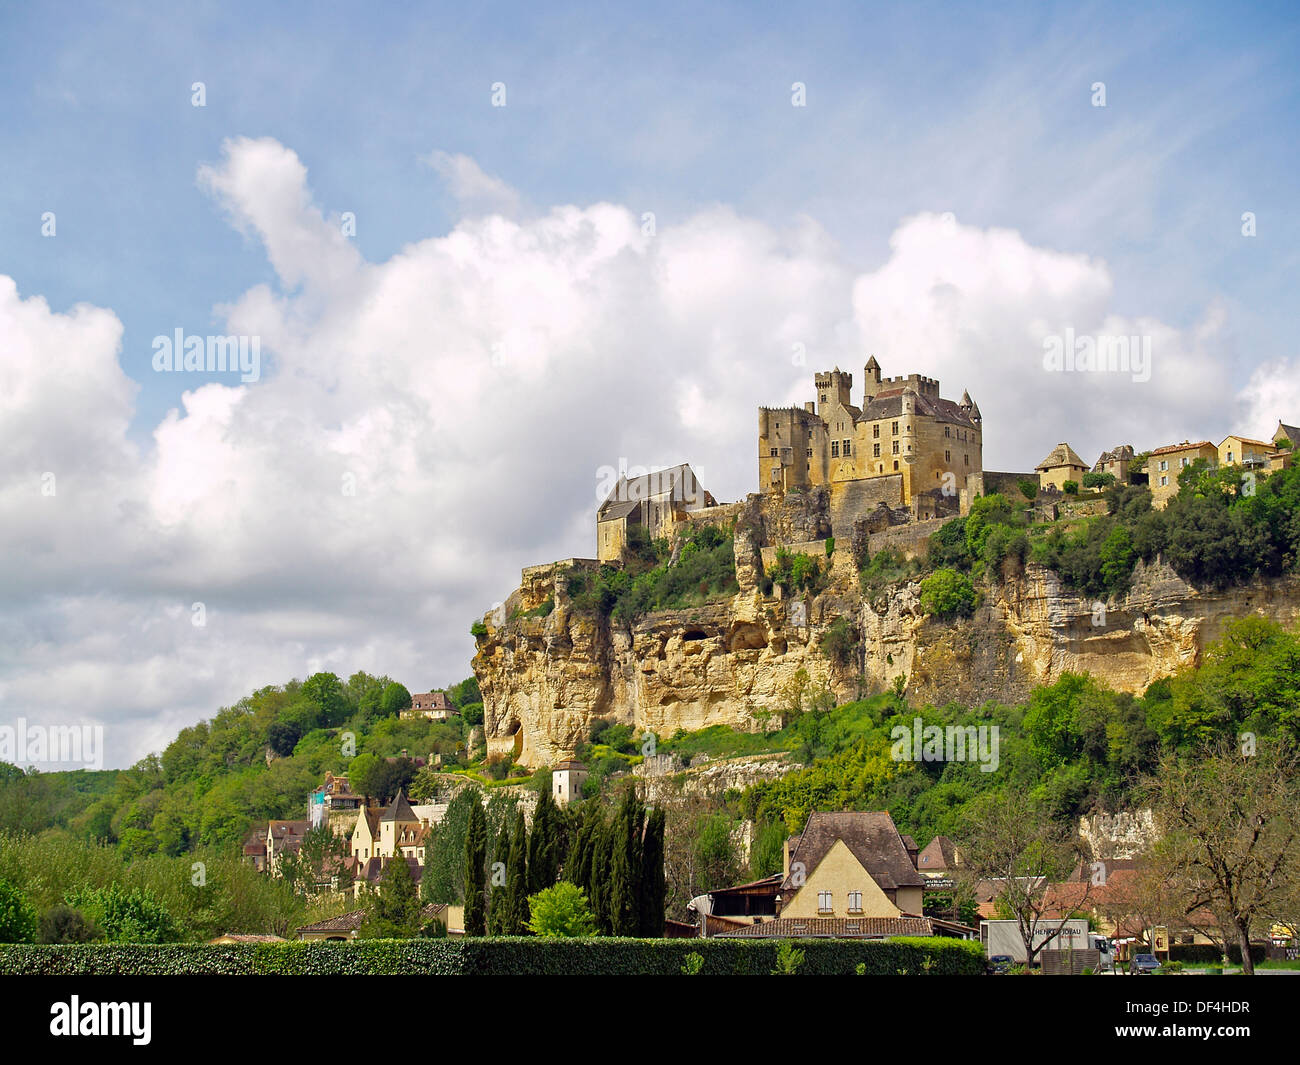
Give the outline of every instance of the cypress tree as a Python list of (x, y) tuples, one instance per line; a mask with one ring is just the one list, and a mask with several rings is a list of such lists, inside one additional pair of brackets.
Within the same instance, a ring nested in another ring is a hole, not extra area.
[(664, 866), (665, 813), (661, 808), (655, 808), (647, 817), (642, 853), (642, 868), (640, 928), (639, 933), (642, 937), (661, 938), (664, 933), (666, 884)]
[(625, 788), (614, 821), (613, 838), (610, 853), (608, 915), (612, 935), (633, 937), (638, 934), (641, 916), (642, 843), (645, 811), (632, 783)]
[(611, 887), (610, 878), (611, 859), (615, 841), (615, 820), (605, 820), (602, 816), (597, 823), (591, 840), (590, 895), (593, 914), (596, 919), (599, 932), (604, 935), (612, 935), (612, 924), (610, 914)]
[(554, 884), (558, 876), (559, 866), (559, 811), (548, 791), (541, 793), (534, 815), (532, 831), (528, 848), (528, 869), (529, 895), (534, 894)]
[(488, 935), (496, 936), (505, 935), (506, 903), (506, 886), (504, 873), (508, 863), (510, 842), (509, 824), (503, 819), (496, 839), (492, 858), (489, 885)]
[(507, 878), (504, 925), (503, 934), (513, 936), (528, 935), (528, 909), (527, 830), (523, 810), (517, 809), (514, 830), (511, 840), (507, 865)]
[(487, 854), (487, 829), (486, 818), (481, 804), (476, 800), (470, 811), (466, 842), (465, 897), (465, 936), (484, 936), (486, 932), (485, 866)]

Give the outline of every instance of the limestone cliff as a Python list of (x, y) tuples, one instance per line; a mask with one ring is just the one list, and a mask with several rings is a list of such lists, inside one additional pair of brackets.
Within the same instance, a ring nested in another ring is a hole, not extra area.
[[(596, 718), (609, 718), (665, 736), (719, 724), (755, 731), (775, 727), (799, 684), (828, 685), (840, 700), (888, 688), (899, 674), (912, 703), (1018, 701), (1036, 684), (1053, 682), (1063, 671), (1089, 672), (1117, 690), (1139, 692), (1154, 680), (1195, 663), (1203, 649), (1221, 635), (1225, 620), (1254, 613), (1295, 626), (1300, 620), (1300, 579), (1289, 578), (1210, 593), (1197, 591), (1164, 565), (1138, 567), (1129, 595), (1100, 604), (1063, 588), (1054, 573), (1033, 565), (1006, 573), (985, 592), (973, 617), (953, 623), (936, 622), (919, 609), (919, 583), (903, 583), (867, 601), (859, 593), (847, 551), (836, 551), (831, 587), (808, 602), (763, 595), (761, 542), (753, 522), (740, 522), (735, 540), (739, 594), (695, 608), (654, 613), (628, 627), (574, 608), (565, 581), (571, 562), (530, 568), (503, 608), (485, 618), (473, 664), (484, 698), (484, 723), (490, 754), (511, 754), (525, 766), (552, 765), (574, 750)], [(860, 637), (858, 663), (837, 671), (817, 648), (826, 628), (839, 616), (847, 616)]]

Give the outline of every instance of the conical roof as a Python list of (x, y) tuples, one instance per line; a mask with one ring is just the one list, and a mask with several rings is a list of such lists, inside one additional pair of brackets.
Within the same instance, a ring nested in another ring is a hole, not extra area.
[(404, 794), (400, 790), (381, 817), (380, 821), (403, 822), (417, 822), (418, 820)]

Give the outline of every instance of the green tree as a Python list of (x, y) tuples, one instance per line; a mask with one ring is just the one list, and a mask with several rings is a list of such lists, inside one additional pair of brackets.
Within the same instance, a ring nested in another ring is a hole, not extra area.
[(648, 938), (659, 938), (664, 935), (666, 882), (665, 877), (665, 812), (660, 808), (656, 808), (647, 815), (641, 854), (642, 862), (640, 892), (641, 896), (640, 905), (639, 935)]
[(465, 935), (483, 937), (486, 933), (485, 910), (486, 904), (485, 891), (486, 887), (485, 868), (487, 849), (487, 828), (486, 819), (482, 806), (475, 795), (475, 800), (470, 810), (465, 843), (465, 886), (464, 890), (465, 906)]
[(527, 857), (529, 894), (539, 892), (555, 883), (558, 879), (560, 860), (560, 813), (548, 788), (540, 793), (534, 816)]
[(349, 785), (356, 794), (377, 798), (380, 773), (384, 766), (384, 761), (373, 753), (365, 752), (358, 755), (352, 759), (348, 766)]
[(417, 888), (406, 858), (398, 855), (386, 860), (377, 897), (359, 933), (361, 938), (411, 938), (419, 932), (421, 909)]
[(922, 581), (920, 603), (925, 612), (939, 618), (967, 616), (973, 611), (976, 600), (974, 589), (969, 578), (954, 570), (942, 567)]
[(503, 922), (504, 935), (523, 935), (528, 928), (528, 878), (527, 859), (528, 845), (526, 824), (522, 807), (516, 811), (514, 829), (512, 833), (506, 873), (507, 881), (506, 885), (505, 916)]
[(0, 943), (29, 943), (35, 941), (38, 929), (38, 920), (37, 911), (25, 894), (9, 881), (0, 879)]
[(332, 727), (342, 724), (346, 719), (349, 708), (340, 679), (334, 673), (322, 672), (313, 675), (303, 682), (299, 692), (318, 710), (320, 724), (325, 727)]
[(577, 886), (567, 881), (561, 881), (529, 897), (527, 901), (530, 914), (528, 924), (530, 930), (537, 936), (569, 938), (594, 935), (595, 931), (595, 920), (591, 912), (585, 892)]
[(508, 867), (510, 843), (510, 825), (503, 819), (496, 839), (492, 857), (488, 919), (488, 934), (495, 936), (506, 935), (507, 895), (505, 871)]
[(402, 710), (410, 709), (412, 703), (412, 698), (410, 693), (404, 685), (393, 681), (384, 688), (380, 703), (380, 713), (386, 717), (397, 717)]
[(128, 891), (118, 882), (98, 887), (86, 886), (68, 893), (65, 900), (68, 905), (81, 910), (103, 931), (110, 942), (121, 943), (154, 944), (177, 942), (184, 938), (182, 931), (166, 907), (149, 889), (137, 887)]
[(40, 919), (39, 942), (49, 944), (91, 942), (101, 937), (101, 931), (79, 911), (64, 904), (58, 904), (45, 912)]
[(639, 930), (641, 911), (642, 845), (645, 811), (633, 784), (629, 783), (624, 790), (615, 816), (609, 872), (609, 898), (608, 913), (612, 934), (620, 936), (636, 936)]

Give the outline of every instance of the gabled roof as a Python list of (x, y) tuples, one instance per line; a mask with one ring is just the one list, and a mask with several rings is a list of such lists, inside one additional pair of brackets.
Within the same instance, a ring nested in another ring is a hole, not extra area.
[(1192, 443), (1185, 440), (1179, 444), (1165, 446), (1152, 450), (1149, 454), (1152, 456), (1179, 452), (1190, 450), (1205, 448), (1214, 448), (1215, 446), (1212, 442), (1205, 440)]
[(1236, 440), (1244, 444), (1248, 444), (1273, 449), (1275, 444), (1242, 436), (1238, 434), (1228, 434), (1218, 446), (1221, 447), (1230, 440)]
[(1278, 429), (1274, 436), (1275, 441), (1283, 436), (1289, 441), (1294, 449), (1300, 449), (1300, 427), (1285, 424), (1279, 421)]
[[(904, 916), (895, 917), (821, 918), (779, 918), (754, 924), (750, 924), (717, 934), (716, 938), (878, 938), (897, 936), (932, 936), (934, 932), (932, 921), (928, 917)], [(710, 923), (719, 920), (710, 916)]]
[(1076, 467), (1088, 469), (1087, 465), (1067, 443), (1061, 442), (1035, 467), (1038, 472), (1063, 467)]
[[(924, 885), (925, 880), (913, 865), (890, 814), (883, 812), (812, 813), (802, 833), (792, 845), (790, 858), (791, 868), (797, 863), (803, 863), (805, 877), (810, 876), (836, 843), (842, 840), (856, 859), (883, 890)], [(797, 887), (787, 875), (781, 885), (782, 894)]]
[(363, 908), (305, 926), (298, 927), (297, 932), (353, 931), (360, 928), (365, 919), (366, 912)]
[(956, 845), (948, 836), (935, 836), (918, 857), (918, 869), (925, 871), (933, 870), (944, 871), (956, 868), (958, 864), (958, 857)]

